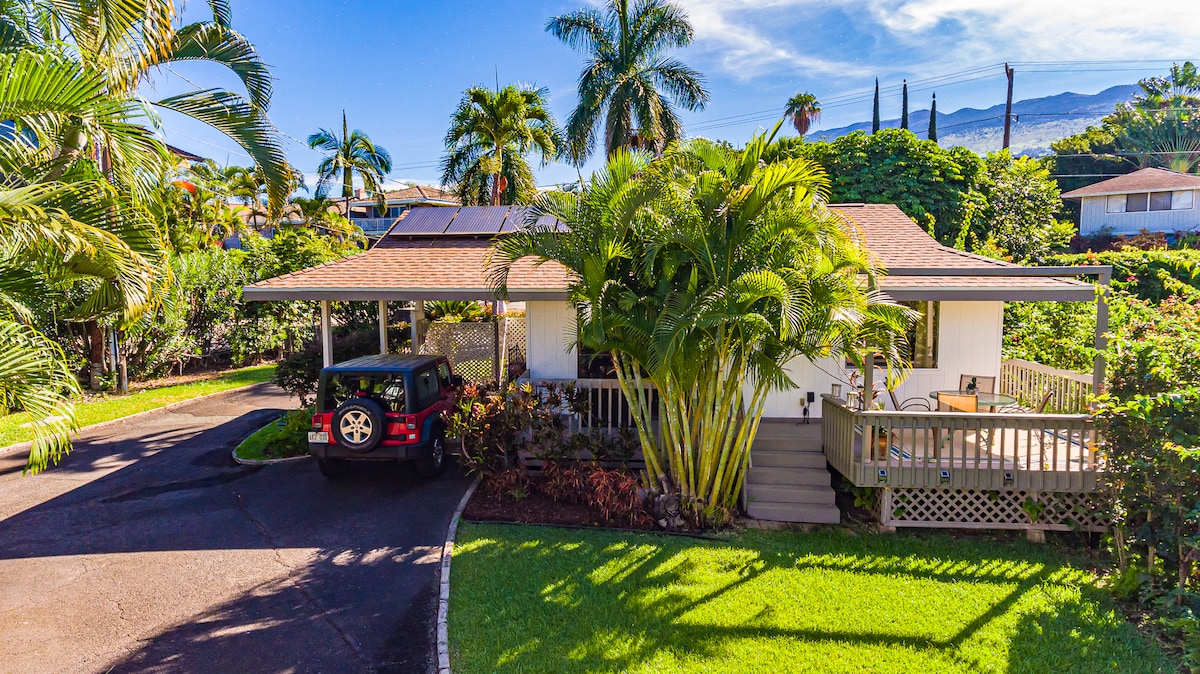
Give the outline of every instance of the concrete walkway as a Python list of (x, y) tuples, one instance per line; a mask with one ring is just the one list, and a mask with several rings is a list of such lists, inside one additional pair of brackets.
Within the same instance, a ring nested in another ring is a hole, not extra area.
[(326, 481), (309, 460), (256, 468), (237, 467), (229, 454), (239, 440), (297, 402), (266, 384), (86, 432), (64, 463), (37, 477), (22, 477), (24, 454), (0, 455), (0, 672), (427, 672), (434, 666), (434, 627), (441, 544), (454, 507), (471, 481), (451, 470), (434, 482), (421, 481), (409, 466), (364, 465), (339, 482)]

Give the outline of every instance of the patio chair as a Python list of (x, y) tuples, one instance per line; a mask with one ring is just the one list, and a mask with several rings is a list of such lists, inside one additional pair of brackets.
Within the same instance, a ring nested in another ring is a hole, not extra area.
[[(974, 413), (978, 411), (978, 397), (975, 393), (967, 394), (955, 394), (940, 392), (937, 400), (939, 412), (965, 412)], [(935, 436), (938, 440), (938, 448), (944, 448), (946, 444), (952, 441), (954, 431), (944, 429), (940, 426), (934, 426)]]
[(894, 410), (899, 411), (913, 409), (917, 409), (925, 411), (931, 411), (931, 406), (927, 398), (915, 397), (905, 399), (902, 403), (898, 398), (894, 390), (889, 389), (887, 392), (891, 400)]
[(962, 374), (960, 377), (959, 391), (967, 391), (970, 384), (974, 379), (977, 393), (995, 393), (996, 376), (982, 376), (978, 375)]
[(1055, 389), (1049, 385), (1044, 391), (1036, 407), (1030, 407), (1019, 404), (1007, 405), (997, 410), (1004, 413), (1019, 414), (1042, 414), (1055, 393)]

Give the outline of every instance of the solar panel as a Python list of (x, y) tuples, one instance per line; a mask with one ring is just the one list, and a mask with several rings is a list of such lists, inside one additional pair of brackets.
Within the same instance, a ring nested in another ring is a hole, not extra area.
[(457, 216), (445, 231), (446, 234), (478, 235), (495, 234), (499, 232), (509, 210), (508, 206), (477, 206), (460, 208)]
[(514, 206), (509, 212), (500, 230), (501, 233), (507, 233), (517, 231), (521, 229), (525, 226), (525, 219), (530, 210), (530, 207), (518, 206)]
[(444, 232), (458, 209), (447, 207), (420, 207), (411, 209), (404, 218), (397, 223), (392, 233), (401, 235), (424, 234), (439, 234)]
[(558, 232), (564, 232), (569, 231), (568, 227), (560, 221), (551, 216), (543, 215), (537, 219), (537, 227), (540, 229), (551, 229)]

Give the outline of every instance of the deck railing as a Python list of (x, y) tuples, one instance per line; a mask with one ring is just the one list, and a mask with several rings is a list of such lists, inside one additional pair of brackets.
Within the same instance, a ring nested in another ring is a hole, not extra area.
[(1093, 376), (1052, 367), (1036, 362), (1010, 358), (1001, 363), (1000, 392), (1017, 398), (1023, 406), (1034, 407), (1039, 403), (1048, 389), (1054, 392), (1044, 411), (1073, 414), (1086, 412), (1093, 392)]
[[(568, 430), (572, 432), (586, 432), (592, 430), (616, 431), (625, 428), (632, 428), (634, 424), (628, 403), (617, 379), (531, 379), (532, 384), (573, 384), (578, 392), (588, 400), (588, 414), (573, 414), (568, 424)], [(652, 411), (656, 410), (658, 392), (653, 384), (647, 383), (643, 386), (648, 393)]]
[(385, 217), (383, 218), (354, 218), (351, 220), (353, 224), (359, 227), (363, 230), (364, 234), (381, 233), (387, 230), (398, 219), (395, 217)]
[(823, 394), (822, 411), (823, 448), (829, 461), (841, 474), (860, 487), (902, 487), (1063, 492), (1095, 492), (1100, 464), (1095, 447), (1095, 429), (1088, 414), (1038, 414), (962, 413), (915, 411), (851, 410), (840, 399)]

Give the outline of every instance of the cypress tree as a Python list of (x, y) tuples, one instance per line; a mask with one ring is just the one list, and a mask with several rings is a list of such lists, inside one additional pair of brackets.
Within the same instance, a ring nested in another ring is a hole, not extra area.
[(928, 140), (936, 142), (938, 141), (937, 134), (936, 117), (937, 111), (936, 98), (936, 94), (934, 91), (930, 112), (928, 132)]
[(878, 132), (881, 126), (880, 113), (880, 94), (878, 77), (876, 78), (875, 87), (873, 108), (872, 129), (872, 134)]
[(909, 129), (908, 100), (908, 93), (906, 80), (904, 80), (902, 92), (902, 111), (900, 124), (900, 128), (905, 130)]

